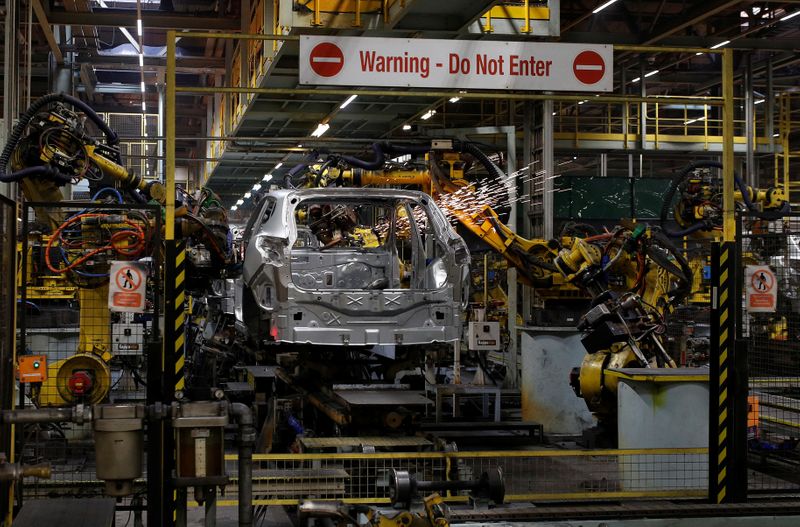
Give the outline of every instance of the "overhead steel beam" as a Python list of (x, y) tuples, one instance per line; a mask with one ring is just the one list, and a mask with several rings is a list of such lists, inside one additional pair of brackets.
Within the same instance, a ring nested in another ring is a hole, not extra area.
[(58, 64), (64, 64), (64, 59), (63, 54), (56, 40), (49, 20), (40, 0), (33, 0), (31, 5), (44, 34), (46, 40), (57, 63)]
[(741, 0), (718, 0), (711, 2), (698, 2), (693, 8), (689, 9), (687, 13), (679, 22), (656, 28), (652, 34), (642, 43), (646, 45), (653, 44), (682, 30), (717, 14), (718, 13), (741, 3)]
[[(179, 57), (177, 61), (176, 71), (180, 73), (192, 73), (196, 74), (209, 73), (222, 74), (225, 70), (224, 60), (215, 58), (195, 57)], [(124, 70), (139, 71), (138, 55), (130, 56), (104, 56), (92, 55), (81, 62), (92, 64), (96, 69), (115, 70)], [(162, 57), (144, 57), (144, 66), (148, 69), (166, 68), (166, 59)]]
[[(204, 16), (166, 14), (159, 12), (154, 14), (143, 10), (142, 15), (143, 26), (149, 29), (207, 30), (240, 31), (240, 20), (233, 18), (214, 17)], [(72, 25), (84, 25), (104, 27), (135, 27), (137, 23), (136, 11), (120, 9), (96, 9), (91, 13), (82, 13), (70, 12), (54, 8), (49, 15), (49, 20), (51, 24)]]

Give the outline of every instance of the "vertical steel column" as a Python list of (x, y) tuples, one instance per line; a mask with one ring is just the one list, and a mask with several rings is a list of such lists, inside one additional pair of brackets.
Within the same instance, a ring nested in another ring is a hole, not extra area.
[[(0, 256), (3, 270), (1, 279), (5, 281), (4, 287), (7, 297), (3, 300), (7, 303), (1, 308), (6, 314), (6, 319), (2, 320), (3, 342), (0, 357), (0, 410), (10, 410), (14, 408), (15, 367), (16, 323), (16, 271), (16, 203), (0, 194), (0, 212), (3, 216), (3, 225), (6, 238)], [(0, 518), (6, 526), (11, 524), (14, 496), (12, 482), (3, 482), (0, 486)], [(14, 425), (4, 424), (0, 429), (0, 451), (5, 452), (9, 462), (14, 462)]]
[[(511, 373), (509, 387), (518, 388), (520, 371), (518, 358), (519, 354), (517, 328), (518, 294), (517, 270), (510, 266), (507, 272), (508, 296), (508, 314), (507, 325), (509, 332), (509, 359), (508, 366)], [(510, 126), (506, 127), (507, 147), (507, 162), (509, 198), (511, 202), (508, 226), (513, 232), (517, 230), (517, 199), (518, 191), (517, 186), (518, 182), (516, 160), (516, 135), (513, 123), (513, 111), (509, 111)]]
[(774, 131), (774, 102), (773, 65), (772, 55), (767, 59), (766, 74), (766, 81), (765, 122), (765, 136), (770, 143), (771, 147), (770, 151), (775, 152), (773, 139)]
[(735, 233), (734, 204), (734, 102), (733, 49), (725, 48), (722, 54), (722, 90), (723, 104), (722, 108), (723, 134), (722, 154), (723, 174), (723, 241), (733, 241)]
[(553, 100), (545, 100), (542, 105), (542, 164), (541, 168), (543, 177), (542, 184), (543, 193), (542, 198), (543, 220), (543, 237), (548, 240), (554, 237), (554, 194), (553, 190), (554, 184), (554, 131), (553, 114), (554, 104)]
[(745, 119), (746, 152), (744, 177), (746, 182), (750, 185), (755, 187), (758, 183), (756, 174), (755, 165), (754, 149), (755, 145), (755, 117), (753, 77), (752, 55), (748, 52), (745, 58), (744, 91)]

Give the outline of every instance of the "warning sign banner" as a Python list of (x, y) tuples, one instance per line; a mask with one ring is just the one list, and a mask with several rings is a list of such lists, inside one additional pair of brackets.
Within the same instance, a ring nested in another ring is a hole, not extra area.
[(613, 90), (613, 48), (609, 45), (594, 45), (534, 42), (457, 41), (451, 40), (350, 37), (300, 36), (300, 84), (468, 89), (491, 89), (604, 92)]
[(747, 265), (745, 269), (746, 307), (747, 311), (752, 313), (757, 312), (775, 312), (777, 300), (777, 287), (776, 278), (773, 270), (768, 266)]
[(115, 261), (111, 263), (109, 290), (109, 309), (114, 312), (130, 312), (139, 313), (144, 312), (146, 303), (146, 286), (147, 270), (145, 266), (136, 262)]

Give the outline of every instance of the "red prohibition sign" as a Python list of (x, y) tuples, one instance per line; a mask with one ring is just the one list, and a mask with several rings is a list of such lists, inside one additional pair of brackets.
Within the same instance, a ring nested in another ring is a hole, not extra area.
[(766, 293), (770, 292), (774, 285), (775, 278), (772, 272), (767, 270), (760, 270), (753, 273), (751, 280), (751, 283), (753, 290), (759, 293)]
[(121, 291), (136, 291), (140, 286), (142, 282), (142, 277), (138, 269), (131, 267), (124, 267), (118, 271), (115, 277), (116, 284)]
[(344, 56), (342, 50), (336, 45), (332, 43), (324, 42), (315, 46), (311, 51), (309, 57), (310, 67), (315, 73), (323, 77), (332, 77), (338, 74), (342, 69), (344, 65)]
[(573, 71), (577, 80), (584, 84), (594, 84), (600, 81), (603, 77), (606, 69), (604, 59), (596, 51), (586, 50), (577, 55), (573, 62)]

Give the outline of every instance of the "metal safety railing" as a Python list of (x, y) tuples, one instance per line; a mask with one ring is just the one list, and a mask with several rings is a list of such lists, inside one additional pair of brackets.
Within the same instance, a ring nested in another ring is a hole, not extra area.
[[(294, 505), (306, 499), (339, 500), (347, 503), (378, 504), (389, 503), (389, 473), (392, 469), (409, 471), (420, 479), (437, 481), (475, 479), (488, 470), (501, 467), (505, 480), (506, 502), (591, 499), (698, 497), (706, 496), (708, 475), (707, 450), (701, 448), (683, 449), (603, 450), (572, 451), (560, 450), (522, 451), (328, 454), (263, 454), (254, 456), (253, 484), (255, 505)], [(466, 494), (449, 493), (444, 496), (445, 501), (454, 502), (467, 500)], [(226, 460), (229, 473), (235, 473), (237, 456), (229, 455)], [(222, 500), (218, 504), (224, 506), (236, 505), (235, 500)]]
[[(592, 96), (577, 103), (560, 102), (554, 105), (553, 119), (554, 139), (572, 141), (578, 147), (594, 141), (615, 141), (623, 148), (638, 148), (643, 139), (654, 151), (668, 143), (694, 143), (702, 145), (704, 150), (709, 150), (711, 146), (720, 144), (723, 139), (723, 120), (720, 110), (705, 104), (659, 104), (658, 97), (652, 97), (653, 103), (644, 105), (632, 102), (623, 102), (618, 104), (594, 103)], [(756, 107), (755, 122), (756, 130), (755, 147), (765, 149), (772, 146), (774, 139), (768, 133), (767, 120), (761, 109), (763, 104)], [(734, 144), (746, 144), (746, 122), (742, 119), (734, 119)]]

